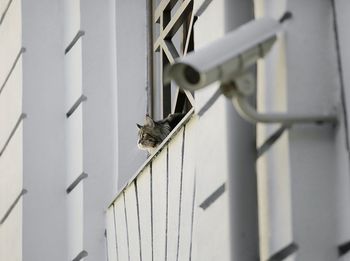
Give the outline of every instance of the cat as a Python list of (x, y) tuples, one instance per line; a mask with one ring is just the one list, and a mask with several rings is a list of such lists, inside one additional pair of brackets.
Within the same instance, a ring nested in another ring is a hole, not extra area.
[(151, 155), (156, 149), (168, 135), (175, 127), (181, 120), (185, 114), (181, 113), (173, 113), (175, 114), (170, 114), (165, 118), (159, 121), (155, 121), (148, 115), (146, 115), (145, 123), (144, 125), (136, 124), (139, 130), (138, 133), (138, 140), (137, 144), (139, 149), (148, 151)]

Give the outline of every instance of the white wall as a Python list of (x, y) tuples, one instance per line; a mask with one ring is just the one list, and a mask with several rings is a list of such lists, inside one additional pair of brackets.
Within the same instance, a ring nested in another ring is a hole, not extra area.
[[(138, 165), (133, 161), (146, 156), (136, 148), (136, 128), (134, 124), (141, 121), (145, 113), (146, 108), (144, 83), (146, 78), (145, 66), (146, 51), (145, 30), (141, 29), (144, 23), (146, 11), (144, 5), (136, 6), (143, 17), (135, 27), (142, 32), (141, 39), (136, 39), (135, 43), (136, 65), (132, 63), (127, 70), (133, 70), (135, 66), (144, 77), (125, 77), (122, 86), (134, 86), (140, 93), (141, 103), (131, 95), (128, 89), (124, 89), (123, 95), (117, 95), (116, 29), (116, 10), (115, 1), (98, 2), (94, 1), (48, 1), (32, 4), (25, 2), (23, 7), (19, 6), (20, 1), (14, 0), (9, 9), (9, 25), (5, 19), (2, 28), (11, 27), (2, 46), (1, 52), (8, 54), (8, 63), (1, 63), (3, 71), (8, 71), (22, 44), (27, 48), (23, 62), (23, 110), (29, 115), (24, 124), (23, 144), (24, 184), (28, 191), (23, 205), (23, 256), (29, 260), (39, 260), (44, 256), (53, 260), (62, 260), (73, 259), (85, 250), (91, 259), (100, 260), (106, 258), (104, 230), (105, 226), (104, 210), (117, 190), (118, 176), (118, 169), (127, 166), (123, 171), (126, 177), (131, 176)], [(2, 91), (5, 99), (9, 94), (20, 105), (21, 93), (9, 93), (17, 92), (17, 86), (21, 87), (21, 77), (16, 84), (9, 78), (9, 85), (16, 87)], [(124, 108), (120, 117), (121, 134), (129, 137), (127, 143), (122, 135), (118, 145), (117, 118), (118, 97)], [(125, 108), (130, 107), (125, 98), (140, 106), (138, 118), (125, 113)], [(2, 140), (6, 138), (19, 116), (7, 117)], [(67, 120), (66, 113), (82, 94), (88, 98), (80, 105)], [(87, 173), (89, 177), (79, 182), (69, 195), (65, 190), (83, 173)], [(84, 31), (84, 36), (77, 41), (65, 56), (65, 50), (79, 31)], [(7, 102), (2, 105), (15, 114), (20, 114), (22, 110), (13, 102), (13, 109)], [(122, 154), (120, 162), (116, 151), (119, 145), (123, 151), (129, 150), (129, 154)], [(23, 41), (21, 37), (21, 30), (12, 30), (16, 24), (23, 24)], [(18, 218), (21, 213), (16, 210), (14, 217)], [(22, 11), (15, 16), (12, 14), (14, 10)], [(22, 72), (15, 68), (14, 75)], [(1, 73), (3, 83), (6, 75)], [(137, 79), (132, 84), (129, 79)], [(24, 20), (16, 22), (13, 18)], [(135, 128), (135, 132), (128, 131)], [(125, 161), (124, 156), (130, 161)], [(22, 64), (21, 58), (18, 63)]]
[(66, 200), (65, 189), (66, 185), (65, 170), (65, 118), (63, 68), (63, 25), (62, 21), (63, 11), (62, 1), (38, 1), (34, 2), (22, 1), (22, 43), (27, 52), (23, 56), (23, 111), (28, 115), (23, 124), (23, 185), (28, 191), (23, 200), (23, 260), (40, 260), (44, 258), (52, 260), (67, 260), (67, 248), (65, 244), (67, 237), (66, 208)]
[[(198, 209), (195, 229), (194, 260), (252, 260), (257, 258), (258, 254), (257, 237), (256, 186), (254, 166), (255, 153), (254, 142), (255, 132), (253, 127), (239, 118), (230, 101), (222, 95), (205, 114), (199, 118), (196, 128), (197, 132), (196, 139), (196, 155), (195, 159), (197, 178), (196, 207), (207, 200), (221, 186), (225, 184), (225, 192), (207, 209)], [(194, 28), (195, 51), (217, 39), (223, 37), (225, 33), (252, 19), (252, 7), (249, 2), (245, 3), (237, 1), (213, 1), (198, 18)], [(195, 93), (197, 113), (218, 88), (219, 84), (215, 83), (210, 86)], [(195, 12), (200, 8), (205, 1), (197, 1), (194, 8)]]
[[(0, 158), (0, 219), (24, 188), (28, 191), (19, 201), (0, 228), (0, 260), (71, 260), (84, 250), (90, 260), (105, 260), (105, 209), (115, 193), (134, 173), (146, 158), (144, 152), (138, 150), (136, 122), (142, 123), (147, 107), (146, 34), (146, 7), (144, 2), (107, 0), (101, 1), (27, 1), (13, 0), (0, 27), (0, 87), (4, 87), (0, 92), (0, 150), (4, 146), (22, 112), (28, 115), (18, 127)], [(349, 149), (346, 139), (350, 134), (346, 124), (349, 95), (346, 87), (350, 84), (348, 20), (349, 2), (344, 0), (326, 1), (297, 1), (255, 0), (256, 16), (271, 16), (278, 19), (286, 9), (292, 11), (294, 17), (285, 24), (285, 32), (280, 34), (272, 52), (258, 64), (258, 107), (260, 111), (283, 111), (305, 113), (325, 113), (338, 110), (339, 122), (338, 127), (309, 125), (296, 126), (286, 133), (257, 161), (260, 238), (260, 258), (264, 260), (294, 241), (299, 247), (294, 260), (334, 260), (338, 258), (337, 247), (348, 241), (350, 236), (349, 177)], [(229, 255), (230, 223), (235, 225), (233, 232), (241, 231), (237, 227), (242, 221), (243, 232), (253, 236), (257, 229), (246, 224), (254, 224), (255, 192), (254, 175), (247, 179), (233, 179), (229, 186), (236, 191), (224, 192), (207, 210), (199, 207), (215, 191), (228, 181), (228, 175), (236, 177), (241, 173), (233, 172), (236, 140), (234, 131), (238, 120), (230, 102), (222, 97), (196, 122), (195, 149), (196, 188), (193, 260), (231, 260)], [(208, 44), (247, 19), (246, 15), (233, 15), (233, 8), (244, 8), (242, 3), (220, 0), (211, 2), (195, 24), (195, 48)], [(196, 110), (200, 109), (219, 86), (215, 85), (196, 93)], [(267, 127), (259, 125), (257, 147), (261, 145), (276, 129), (277, 125)], [(82, 94), (88, 97), (67, 120), (66, 112)], [(86, 32), (66, 56), (63, 52), (79, 30)], [(66, 194), (67, 187), (83, 172), (89, 175), (70, 193)], [(243, 209), (246, 203), (250, 208), (246, 213), (230, 217), (228, 207), (231, 201), (231, 206)], [(8, 74), (22, 46), (26, 48), (8, 79)], [(253, 159), (247, 159), (248, 171), (253, 174)], [(254, 145), (244, 151), (254, 158)], [(246, 125), (240, 131), (248, 130), (253, 138), (254, 130)], [(0, 13), (4, 12), (7, 2), (0, 2)], [(195, 1), (195, 10), (205, 1)], [(337, 16), (333, 16), (333, 2)]]
[[(336, 169), (334, 138), (335, 134), (333, 126), (300, 126), (292, 129), (289, 134), (290, 148), (290, 163), (291, 177), (293, 229), (294, 239), (300, 246), (297, 258), (301, 260), (319, 259), (326, 260), (336, 260), (338, 255), (336, 247), (337, 243), (337, 216), (341, 215), (336, 208), (337, 197), (333, 193), (337, 188), (337, 179), (341, 177), (343, 173), (337, 174)], [(286, 61), (287, 79), (288, 111), (302, 113), (322, 113), (334, 111), (339, 93), (339, 76), (337, 72), (337, 59), (335, 49), (335, 39), (332, 21), (332, 7), (330, 2), (305, 3), (304, 1), (296, 1), (288, 3), (287, 8), (294, 13), (295, 17), (287, 27)], [(311, 20), (309, 16), (310, 12), (314, 13)], [(327, 208), (327, 215), (323, 212)]]
[[(23, 188), (23, 126), (21, 122), (5, 149), (5, 146), (22, 112), (22, 56), (16, 61), (16, 56), (20, 53), (21, 45), (22, 19), (20, 15), (21, 9), (21, 1), (14, 1), (8, 10), (0, 26), (0, 56), (2, 60), (0, 64), (0, 149), (1, 152), (0, 159), (0, 252), (0, 260), (21, 260), (22, 256), (22, 209), (23, 203), (21, 198), (10, 213), (11, 207), (20, 195)], [(0, 13), (3, 14), (6, 6), (4, 1), (0, 5)]]
[[(116, 86), (115, 1), (98, 2), (94, 1), (65, 1), (65, 26), (64, 33), (65, 44), (64, 48), (74, 44), (65, 57), (65, 84), (66, 96), (65, 107), (66, 113), (82, 96), (87, 97), (66, 120), (67, 124), (67, 179), (66, 188), (77, 181), (77, 185), (67, 196), (68, 207), (67, 211), (68, 225), (68, 238), (67, 243), (69, 259), (73, 259), (81, 255), (87, 255), (90, 260), (106, 260), (105, 237), (105, 209), (110, 200), (117, 190), (117, 144), (116, 119), (117, 115), (116, 106)], [(82, 35), (78, 40), (74, 42), (75, 35)], [(81, 181), (80, 177), (84, 177)]]
[[(257, 159), (258, 199), (259, 209), (260, 253), (261, 259), (265, 260), (292, 242), (292, 225), (290, 177), (288, 137), (287, 134), (283, 134), (271, 148)], [(258, 61), (257, 72), (257, 107), (260, 112), (266, 112), (270, 111), (283, 112), (287, 111), (287, 99), (285, 43), (284, 35), (282, 32), (278, 40), (269, 54), (263, 60)], [(286, 10), (286, 1), (258, 1), (255, 1), (255, 15), (257, 18), (265, 16), (272, 17), (278, 19)], [(273, 124), (269, 125), (261, 124), (257, 124), (257, 149), (281, 126), (278, 124)]]
[(142, 124), (147, 110), (147, 97), (146, 86), (147, 82), (146, 59), (147, 52), (146, 45), (146, 35), (147, 31), (146, 22), (146, 1), (116, 1), (116, 30), (117, 52), (117, 104), (118, 118), (117, 116), (118, 140), (118, 188), (122, 187), (141, 165), (146, 158), (146, 152), (139, 150), (137, 146), (137, 130), (136, 123)]
[[(73, 113), (69, 118), (65, 119), (66, 129), (65, 128), (66, 138), (66, 159), (67, 161), (65, 177), (66, 181), (65, 188), (68, 188), (84, 171), (83, 148), (83, 106), (86, 104), (81, 104)], [(67, 205), (66, 213), (67, 219), (67, 241), (66, 243), (68, 260), (72, 260), (84, 249), (83, 230), (84, 224), (83, 220), (84, 214), (84, 198), (83, 194), (85, 181), (81, 181), (70, 193), (66, 195)], [(83, 93), (82, 56), (82, 38), (80, 38), (69, 51), (68, 53), (64, 54), (64, 81), (65, 97), (64, 104), (66, 114)], [(64, 1), (64, 20), (63, 39), (62, 54), (64, 52), (81, 28), (81, 21), (80, 0), (75, 1)]]
[[(337, 171), (337, 203), (336, 207), (339, 214), (337, 218), (337, 243), (340, 245), (349, 242), (350, 234), (350, 228), (348, 221), (350, 218), (350, 208), (348, 207), (350, 204), (350, 190), (349, 185), (350, 181), (349, 156), (349, 118), (349, 97), (350, 75), (349, 71), (350, 61), (350, 50), (349, 46), (350, 40), (350, 36), (347, 29), (346, 29), (349, 22), (349, 18), (346, 14), (350, 11), (350, 1), (336, 0), (338, 1), (333, 1), (334, 5), (334, 17), (333, 17), (337, 30), (336, 32), (335, 45), (338, 56), (337, 65), (339, 84), (341, 89), (338, 92), (338, 97), (339, 111), (341, 111), (341, 119), (336, 138), (336, 151), (335, 151)], [(349, 252), (344, 256), (344, 260), (350, 256)]]
[(81, 27), (85, 32), (82, 41), (82, 73), (83, 93), (88, 99), (83, 105), (83, 169), (89, 176), (84, 182), (84, 207), (83, 226), (84, 248), (88, 253), (88, 259), (95, 260), (106, 260), (105, 221), (105, 212), (106, 208), (117, 189), (117, 166), (116, 130), (117, 126), (116, 121), (116, 92), (115, 39), (115, 11), (115, 1), (98, 1), (81, 1)]
[[(227, 129), (226, 117), (227, 115), (226, 106), (228, 103), (223, 96), (197, 121), (196, 128), (197, 132), (195, 153), (197, 189), (196, 190), (196, 207), (201, 204), (214, 192), (222, 185), (227, 182), (227, 166), (229, 165), (227, 155), (228, 145), (225, 141)], [(193, 260), (219, 260), (226, 261), (230, 260), (228, 249), (229, 247), (229, 222), (228, 195), (227, 191), (220, 197), (206, 210), (198, 209), (197, 216), (197, 221), (194, 228), (194, 246)], [(221, 0), (219, 1), (213, 1), (198, 19), (194, 28), (194, 34), (195, 50), (223, 36), (225, 31), (225, 20), (224, 15), (225, 1)], [(197, 112), (218, 88), (217, 83), (212, 86), (195, 93), (196, 107)], [(204, 1), (195, 1), (194, 10), (197, 10)], [(212, 120), (216, 119), (214, 129)], [(215, 226), (209, 224), (215, 224)]]
[[(326, 125), (297, 125), (287, 132), (263, 155), (258, 159), (257, 166), (259, 186), (260, 255), (262, 259), (268, 258), (293, 242), (298, 245), (298, 251), (293, 255), (296, 260), (336, 260), (338, 256), (337, 247), (347, 239), (349, 225), (344, 222), (349, 215), (348, 198), (349, 189), (348, 164), (344, 131), (344, 117), (341, 112), (340, 76), (338, 70), (332, 6), (331, 1), (260, 1), (256, 1), (256, 16), (270, 16), (278, 18), (287, 10), (292, 12), (293, 18), (285, 23), (284, 30), (280, 35), (272, 51), (258, 66), (258, 106), (260, 111), (275, 111), (305, 114), (319, 114), (339, 112), (339, 123), (337, 127)], [(278, 126), (258, 126), (258, 147), (276, 130)]]

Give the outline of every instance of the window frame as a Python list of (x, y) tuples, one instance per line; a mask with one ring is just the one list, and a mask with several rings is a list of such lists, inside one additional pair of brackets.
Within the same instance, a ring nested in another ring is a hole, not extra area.
[[(188, 91), (184, 91), (175, 85), (175, 92), (172, 99), (172, 88), (171, 84), (165, 84), (164, 79), (164, 71), (168, 64), (172, 64), (176, 58), (183, 56), (194, 49), (193, 28), (196, 18), (193, 11), (194, 0), (162, 0), (155, 4), (152, 0), (147, 0), (148, 16), (148, 63), (148, 85), (147, 90), (148, 96), (147, 113), (154, 118), (165, 118), (171, 113), (179, 112), (186, 113), (190, 111), (194, 106), (194, 94)], [(180, 31), (181, 35), (180, 43), (174, 43), (174, 36)], [(159, 33), (157, 32), (157, 26), (159, 26)], [(177, 49), (175, 45), (180, 45)]]

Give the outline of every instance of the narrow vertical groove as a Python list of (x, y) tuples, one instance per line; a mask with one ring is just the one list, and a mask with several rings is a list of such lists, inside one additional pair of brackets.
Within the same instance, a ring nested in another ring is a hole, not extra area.
[(169, 208), (168, 210), (169, 204), (168, 202), (169, 198), (169, 148), (167, 145), (166, 163), (166, 222), (165, 239), (165, 260), (167, 260), (168, 242), (168, 218)]
[(117, 232), (116, 216), (115, 211), (115, 207), (113, 203), (113, 212), (114, 220), (114, 224), (115, 232), (114, 230), (116, 246), (117, 260), (119, 260), (119, 257), (118, 252), (119, 254), (118, 247)]
[(105, 238), (105, 243), (106, 253), (107, 261), (111, 260), (110, 259), (109, 257), (108, 244), (108, 240), (107, 231), (105, 228), (105, 234), (104, 232)]
[(335, 36), (336, 53), (337, 57), (337, 64), (339, 76), (341, 91), (341, 99), (342, 107), (344, 118), (344, 123), (346, 131), (345, 136), (346, 134), (346, 143), (347, 151), (350, 152), (349, 130), (348, 123), (348, 112), (346, 100), (345, 95), (345, 86), (344, 81), (342, 64), (340, 47), (339, 40), (339, 36), (337, 20), (337, 14), (336, 10), (335, 1), (333, 0), (331, 2), (332, 6), (333, 18), (333, 28)]
[(139, 247), (140, 251), (139, 250), (140, 257), (140, 261), (142, 261), (142, 253), (141, 238), (141, 234), (140, 221), (139, 204), (138, 193), (137, 184), (137, 180), (136, 178), (134, 182), (136, 201), (137, 212), (138, 226), (139, 243)]
[(178, 232), (177, 249), (176, 260), (178, 261), (179, 255), (180, 236), (181, 226), (181, 215), (182, 199), (183, 175), (184, 156), (185, 138), (185, 130), (186, 124), (184, 127), (183, 133), (182, 148), (181, 163), (181, 167), (180, 184), (180, 188), (179, 207), (178, 226)]
[(153, 217), (153, 194), (152, 177), (152, 161), (150, 164), (150, 191), (151, 215), (151, 245), (152, 261), (154, 260), (154, 234)]
[(126, 226), (127, 236), (126, 234), (127, 238), (127, 242), (128, 254), (128, 260), (130, 261), (130, 253), (129, 238), (129, 233), (128, 224), (127, 213), (126, 204), (125, 195), (125, 191), (123, 191), (123, 195), (124, 207), (125, 220)]
[(190, 246), (189, 261), (193, 260), (192, 259), (192, 253), (193, 237), (194, 220), (195, 205), (196, 189), (196, 171), (194, 171), (194, 182), (193, 191), (192, 208), (191, 225), (191, 237)]

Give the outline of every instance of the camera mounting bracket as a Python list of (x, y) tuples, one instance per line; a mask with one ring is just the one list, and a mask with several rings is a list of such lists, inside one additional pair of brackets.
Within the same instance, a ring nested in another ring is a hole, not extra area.
[(249, 103), (248, 98), (250, 96), (254, 93), (255, 87), (254, 78), (252, 74), (248, 73), (234, 79), (236, 80), (221, 84), (220, 88), (223, 94), (228, 98), (232, 100), (233, 105), (237, 111), (240, 116), (244, 119), (254, 124), (259, 123), (271, 124), (272, 123), (280, 123), (286, 125), (301, 124), (310, 123), (321, 124), (326, 123), (337, 124), (337, 118), (336, 114), (316, 115), (306, 115), (282, 113), (260, 113)]

